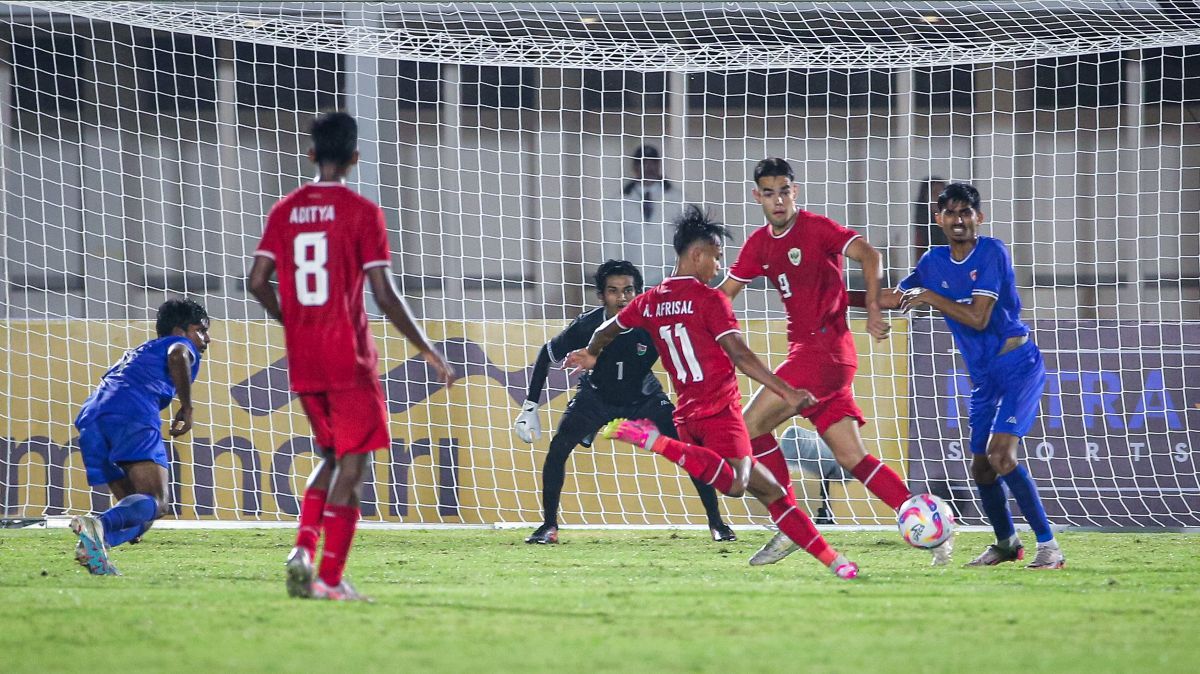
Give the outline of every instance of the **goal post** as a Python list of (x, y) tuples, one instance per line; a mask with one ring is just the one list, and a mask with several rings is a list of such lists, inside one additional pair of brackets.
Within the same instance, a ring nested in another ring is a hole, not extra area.
[[(169, 296), (196, 297), (217, 320), (196, 390), (197, 424), (190, 436), (171, 441), (173, 517), (187, 522), (292, 522), (314, 449), (302, 411), (287, 387), (281, 334), (242, 284), (269, 206), (313, 175), (305, 157), (307, 124), (318, 111), (343, 107), (359, 118), (362, 160), (348, 182), (386, 210), (396, 279), (414, 312), (465, 378), (450, 391), (430, 383), (422, 361), (369, 302), (391, 417), (392, 445), (378, 453), (364, 499), (364, 521), (410, 525), (511, 525), (541, 520), (541, 462), (575, 380), (556, 368), (543, 395), (541, 441), (525, 445), (512, 430), (539, 347), (597, 300), (589, 277), (607, 257), (631, 259), (652, 283), (668, 274), (674, 259), (667, 222), (687, 203), (700, 203), (734, 229), (730, 260), (763, 216), (750, 195), (749, 173), (757, 159), (780, 155), (794, 164), (801, 206), (854, 228), (883, 253), (888, 284), (897, 282), (939, 237), (930, 205), (945, 183), (966, 180), (981, 188), (987, 220), (982, 233), (1004, 239), (1012, 254), (1026, 319), (1045, 355), (1048, 373), (1041, 415), (1021, 450), (1056, 526), (1200, 527), (1200, 271), (1200, 8), (1187, 1), (1013, 0), (1009, 2), (667, 3), (347, 3), (17, 2), (0, 6), (0, 182), (4, 219), (0, 335), (0, 519), (25, 520), (104, 508), (109, 497), (87, 486), (71, 419), (108, 365), (152, 334), (153, 309)], [(859, 354), (855, 394), (866, 413), (865, 444), (920, 490), (945, 496), (968, 525), (984, 523), (967, 469), (966, 374), (939, 316), (893, 316), (893, 338), (874, 344), (852, 312)], [(683, 472), (656, 457), (601, 440), (571, 456), (560, 518), (564, 526), (703, 525), (703, 510)], [(779, 428), (805, 507), (838, 525), (886, 526), (894, 515), (830, 463), (828, 453), (799, 420)], [(759, 282), (735, 303), (751, 347), (776, 366), (787, 351), (781, 302)], [(769, 521), (756, 502), (721, 500), (734, 526)], [(861, 289), (861, 273), (851, 262), (847, 281)]]

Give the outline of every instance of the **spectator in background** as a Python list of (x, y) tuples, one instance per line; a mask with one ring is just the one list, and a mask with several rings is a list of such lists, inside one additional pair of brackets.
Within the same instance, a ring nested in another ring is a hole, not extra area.
[(673, 267), (671, 244), (673, 233), (667, 224), (683, 211), (683, 193), (678, 185), (664, 178), (662, 156), (659, 148), (651, 144), (640, 144), (629, 155), (631, 177), (625, 181), (622, 188), (619, 213), (613, 206), (618, 202), (613, 202), (605, 214), (603, 248), (605, 257), (628, 260), (643, 270), (647, 286), (656, 284), (668, 275)]

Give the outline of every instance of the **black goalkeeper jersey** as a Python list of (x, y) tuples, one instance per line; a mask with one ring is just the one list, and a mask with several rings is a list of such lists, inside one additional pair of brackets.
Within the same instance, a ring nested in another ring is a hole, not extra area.
[[(591, 372), (582, 378), (579, 385), (593, 388), (606, 403), (616, 405), (632, 405), (649, 397), (663, 394), (662, 386), (651, 370), (659, 356), (648, 334), (639, 328), (622, 332), (603, 350)], [(605, 308), (601, 306), (584, 313), (547, 344), (549, 355), (554, 362), (561, 362), (570, 352), (587, 346), (594, 332), (605, 320)]]

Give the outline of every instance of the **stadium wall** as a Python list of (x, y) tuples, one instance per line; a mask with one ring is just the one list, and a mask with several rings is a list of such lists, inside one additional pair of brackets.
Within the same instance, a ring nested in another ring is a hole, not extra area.
[[(905, 112), (904, 76), (883, 108), (857, 109), (594, 112), (578, 109), (579, 72), (543, 72), (538, 108), (497, 110), (459, 104), (454, 67), (443, 72), (441, 104), (406, 107), (395, 102), (396, 63), (380, 63), (374, 137), (365, 140), (360, 189), (380, 200), (389, 216), (396, 270), (420, 317), (449, 320), (562, 318), (589, 302), (585, 277), (607, 252), (600, 242), (610, 205), (620, 197), (631, 148), (646, 140), (663, 147), (668, 178), (683, 185), (685, 200), (706, 203), (743, 238), (762, 217), (749, 197), (746, 177), (755, 159), (769, 155), (790, 157), (800, 170), (801, 204), (857, 228), (884, 252), (893, 281), (913, 263), (914, 205), (926, 176), (975, 180), (988, 203), (989, 231), (1011, 243), (1027, 310), (1036, 318), (1200, 319), (1200, 287), (1188, 280), (1198, 277), (1200, 134), (1193, 105), (1113, 105), (1038, 111), (1031, 103), (1033, 88), (1011, 63), (976, 70), (976, 108)], [(186, 291), (226, 319), (262, 318), (261, 309), (247, 300), (240, 282), (270, 203), (310, 176), (298, 130), (309, 114), (243, 107), (218, 99), (212, 111), (163, 114), (140, 112), (135, 70), (97, 69), (93, 90), (72, 114), (18, 110), (2, 95), (8, 286), (0, 310), (6, 317), (144, 319), (165, 295)], [(758, 319), (779, 317), (765, 293), (750, 292), (737, 308)], [(233, 82), (229, 61), (218, 60), (218, 97)], [(1140, 100), (1140, 74), (1125, 80), (1126, 100)], [(12, 81), (11, 67), (0, 63), (0, 86)]]

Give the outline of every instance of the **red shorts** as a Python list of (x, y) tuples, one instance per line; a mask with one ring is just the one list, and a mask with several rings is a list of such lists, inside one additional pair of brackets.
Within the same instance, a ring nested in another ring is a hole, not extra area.
[(806, 352), (790, 348), (788, 358), (775, 371), (776, 375), (795, 388), (808, 390), (819, 402), (801, 411), (800, 415), (813, 423), (819, 435), (823, 435), (832, 425), (847, 417), (855, 419), (861, 427), (866, 421), (853, 396), (852, 387), (856, 366), (839, 363), (827, 358), (814, 357), (811, 351)]
[(714, 452), (726, 459), (740, 459), (751, 456), (752, 452), (749, 435), (740, 408), (736, 406), (731, 406), (713, 415), (696, 419), (690, 419), (676, 425), (680, 440), (687, 443), (701, 446)]
[(389, 417), (382, 389), (377, 380), (370, 386), (314, 393), (299, 393), (302, 405), (310, 422), (317, 444), (324, 449), (333, 449), (338, 458), (348, 454), (360, 454), (386, 448), (390, 446)]

